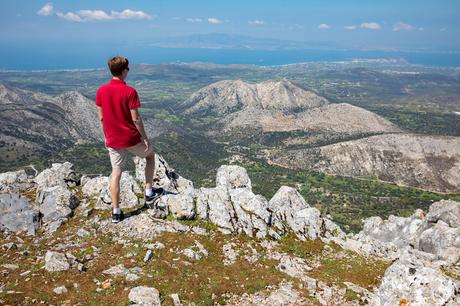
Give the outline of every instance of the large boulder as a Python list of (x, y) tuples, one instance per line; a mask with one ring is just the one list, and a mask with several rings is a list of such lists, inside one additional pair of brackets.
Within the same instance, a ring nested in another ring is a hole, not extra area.
[(271, 218), (271, 214), (268, 208), (268, 202), (263, 196), (254, 194), (251, 189), (251, 182), (245, 168), (235, 165), (223, 165), (218, 169), (216, 179), (216, 188), (200, 188), (197, 193), (196, 202), (197, 215), (201, 218), (208, 219), (219, 227), (220, 231), (227, 234), (232, 233), (245, 233), (251, 237), (255, 236), (259, 238), (265, 237), (268, 233)]
[[(183, 181), (180, 180), (178, 175), (173, 168), (169, 166), (169, 165), (162, 156), (155, 152), (155, 175), (153, 179), (153, 185), (155, 188), (162, 187), (168, 192), (181, 192), (175, 189), (173, 177), (177, 180), (174, 181), (184, 183), (184, 188), (187, 189), (188, 184), (187, 180)], [(135, 166), (135, 175), (136, 179), (142, 182), (145, 182), (145, 171), (146, 159), (135, 156), (134, 155), (133, 159)], [(180, 189), (183, 186), (176, 186)]]
[[(170, 213), (177, 219), (192, 219), (196, 216), (194, 197), (195, 197), (195, 190), (192, 181), (188, 180), (176, 173), (174, 169), (166, 162), (162, 156), (156, 153), (155, 156), (155, 176), (153, 180), (153, 186), (156, 188), (163, 187), (167, 195), (162, 196), (159, 201), (155, 202), (154, 205), (152, 214), (158, 218), (164, 218)], [(145, 171), (146, 159), (135, 156), (133, 159), (136, 168), (136, 179), (143, 182), (145, 181)]]
[(446, 223), (440, 220), (432, 227), (422, 232), (418, 239), (418, 249), (422, 251), (437, 255), (437, 259), (444, 260), (451, 264), (456, 263), (459, 258), (460, 260), (460, 227), (455, 228), (451, 227)]
[(27, 174), (24, 169), (21, 169), (17, 171), (12, 171), (0, 173), (0, 193), (12, 193), (24, 191), (32, 187), (33, 187), (33, 182), (29, 179)]
[(376, 216), (368, 218), (364, 220), (363, 229), (363, 234), (379, 240), (383, 242), (391, 243), (398, 247), (401, 247), (409, 244), (414, 245), (417, 238), (420, 234), (424, 227), (424, 223), (425, 215), (421, 209), (417, 209), (413, 215), (407, 218), (390, 215), (388, 219), (384, 221), (379, 217)]
[(197, 217), (204, 219), (209, 219), (212, 223), (216, 224), (221, 232), (225, 234), (229, 234), (236, 231), (236, 215), (230, 197), (226, 188), (222, 186), (219, 186), (214, 188), (201, 188), (197, 191), (196, 202)]
[(429, 208), (428, 214), (425, 216), (428, 222), (434, 223), (440, 220), (444, 221), (446, 223), (451, 227), (460, 228), (460, 202), (449, 200), (442, 200), (432, 204)]
[[(139, 205), (139, 200), (138, 195), (142, 195), (143, 191), (133, 176), (130, 175), (128, 171), (123, 171), (120, 180), (120, 200), (119, 198), (121, 208), (131, 208)], [(110, 185), (111, 175), (106, 181), (103, 177), (98, 179), (98, 187), (103, 186), (99, 194), (98, 200), (96, 204), (96, 209), (111, 209), (111, 204)], [(89, 186), (85, 190), (88, 192), (93, 192), (96, 188), (92, 191)], [(85, 186), (91, 182), (92, 181), (85, 183)]]
[(220, 231), (227, 234), (243, 232), (250, 236), (261, 238), (269, 235), (275, 239), (280, 239), (280, 235), (290, 230), (294, 232), (300, 240), (335, 237), (345, 237), (344, 233), (337, 225), (327, 218), (323, 217), (318, 209), (310, 207), (302, 197), (293, 187), (282, 186), (269, 202), (262, 196), (253, 193), (251, 181), (245, 168), (235, 165), (223, 165), (217, 171), (215, 188), (200, 188), (196, 193), (196, 203), (197, 217), (208, 220), (217, 225)]
[(195, 218), (195, 201), (194, 203), (195, 190), (192, 181), (186, 179), (180, 176), (176, 180), (176, 188), (172, 192), (170, 187), (166, 189), (166, 195), (162, 196), (159, 201), (156, 207), (167, 207), (169, 212), (177, 219), (191, 219)]
[(100, 176), (96, 177), (87, 179), (85, 183), (83, 184), (82, 191), (83, 195), (87, 197), (91, 197), (100, 195), (101, 191), (107, 187), (109, 183), (109, 177), (105, 176)]
[(343, 231), (329, 219), (322, 217), (319, 210), (308, 205), (308, 204), (297, 190), (291, 187), (285, 186), (281, 186), (269, 202), (269, 209), (272, 213), (272, 226), (278, 230), (282, 234), (292, 230), (299, 239), (304, 240), (314, 239), (322, 237), (339, 236), (344, 236)]
[(251, 181), (249, 177), (245, 168), (235, 165), (223, 165), (219, 167), (216, 176), (216, 186), (223, 186), (229, 189), (242, 188), (246, 188), (250, 190), (252, 189)]
[(408, 247), (425, 254), (426, 259), (433, 262), (441, 260), (448, 264), (454, 264), (460, 257), (460, 228), (456, 226), (460, 217), (460, 213), (458, 209), (460, 206), (459, 202), (443, 200), (432, 204), (427, 215), (422, 210), (418, 209), (409, 217), (404, 217), (390, 216), (386, 221), (376, 216), (365, 219), (362, 231), (341, 241), (335, 241), (344, 247), (365, 255), (371, 255), (395, 259), (399, 258), (402, 248)]
[(79, 180), (76, 175), (73, 169), (73, 164), (69, 162), (62, 163), (53, 163), (51, 168), (46, 169), (39, 173), (34, 179), (35, 183), (36, 183), (38, 188), (41, 189), (48, 187), (57, 186), (61, 186), (65, 187), (76, 186)]
[(0, 229), (6, 229), (10, 231), (17, 232), (25, 231), (30, 235), (35, 235), (36, 230), (38, 227), (38, 218), (39, 214), (37, 210), (32, 207), (27, 198), (23, 197), (18, 194), (12, 193), (14, 194), (0, 194)]
[(386, 270), (380, 286), (376, 292), (375, 297), (372, 304), (381, 306), (390, 305), (445, 305), (450, 301), (454, 300), (460, 288), (453, 280), (447, 277), (440, 271), (438, 267), (432, 265), (428, 262), (420, 259), (411, 252), (406, 252)]
[(244, 232), (251, 237), (255, 234), (259, 238), (265, 237), (268, 232), (268, 227), (270, 224), (271, 214), (268, 208), (268, 202), (263, 196), (254, 194), (249, 188), (243, 187), (228, 190), (231, 202), (235, 213), (236, 220), (234, 222), (239, 232)]
[(36, 197), (36, 202), (39, 206), (40, 214), (43, 222), (49, 224), (56, 222), (53, 226), (53, 230), (69, 217), (73, 215), (73, 210), (79, 205), (79, 201), (75, 194), (70, 191), (65, 187), (61, 185), (50, 187), (46, 187), (39, 190)]

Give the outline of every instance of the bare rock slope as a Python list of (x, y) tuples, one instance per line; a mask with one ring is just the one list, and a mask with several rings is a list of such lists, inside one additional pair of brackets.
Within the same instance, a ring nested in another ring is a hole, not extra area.
[(0, 120), (2, 124), (0, 128), (0, 152), (3, 161), (13, 161), (17, 159), (38, 156), (61, 149), (77, 143), (83, 143), (99, 141), (103, 141), (103, 136), (94, 102), (75, 91), (70, 91), (54, 97), (39, 93), (8, 87), (0, 84)]
[(327, 134), (342, 134), (346, 135), (400, 132), (400, 129), (385, 119), (373, 113), (346, 103), (338, 104), (330, 104), (328, 100), (288, 80), (284, 79), (277, 81), (268, 81), (252, 84), (237, 80), (226, 80), (217, 82), (203, 88), (195, 93), (180, 105), (184, 114), (199, 115), (210, 115), (219, 118), (218, 124), (222, 126), (220, 130), (212, 129), (209, 134), (213, 134), (238, 130), (256, 130), (264, 132), (291, 131), (297, 130), (312, 131)]
[(381, 180), (394, 182), (398, 184), (418, 187), (432, 191), (456, 193), (460, 192), (460, 138), (456, 137), (425, 136), (410, 134), (386, 134), (314, 148), (306, 149), (282, 150), (270, 153), (268, 159), (274, 163), (292, 168), (307, 168), (331, 174), (346, 176), (376, 176)]

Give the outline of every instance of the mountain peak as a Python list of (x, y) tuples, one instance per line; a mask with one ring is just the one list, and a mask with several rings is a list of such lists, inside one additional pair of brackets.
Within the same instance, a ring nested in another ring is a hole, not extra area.
[(195, 93), (187, 100), (183, 102), (184, 112), (189, 113), (209, 112), (221, 115), (235, 112), (243, 109), (274, 110), (289, 112), (314, 108), (328, 104), (327, 100), (313, 92), (306, 90), (298, 85), (287, 79), (283, 79), (277, 80), (269, 80), (256, 83), (247, 83), (240, 79), (232, 80), (224, 80), (213, 83), (201, 89)]

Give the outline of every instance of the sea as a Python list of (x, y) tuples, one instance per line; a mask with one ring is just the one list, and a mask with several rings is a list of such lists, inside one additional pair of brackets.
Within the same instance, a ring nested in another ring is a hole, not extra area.
[(290, 64), (302, 62), (326, 62), (343, 61), (359, 59), (403, 59), (412, 64), (447, 67), (460, 67), (460, 52), (423, 52), (343, 50), (267, 50), (216, 49), (204, 48), (168, 48), (150, 47), (136, 48), (132, 47), (114, 48), (90, 45), (84, 46), (40, 46), (36, 47), (0, 45), (0, 70), (56, 70), (106, 68), (107, 59), (116, 55), (121, 55), (127, 57), (131, 63), (139, 63), (152, 64), (184, 62), (206, 62), (220, 64), (250, 64), (262, 66), (269, 66)]

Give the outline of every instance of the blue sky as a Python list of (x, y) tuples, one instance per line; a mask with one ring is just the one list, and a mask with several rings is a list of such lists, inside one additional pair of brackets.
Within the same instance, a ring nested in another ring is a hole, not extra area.
[(166, 37), (196, 34), (220, 33), (245, 35), (260, 38), (269, 38), (305, 41), (326, 42), (346, 47), (363, 49), (374, 48), (388, 50), (393, 49), (416, 50), (460, 50), (460, 17), (460, 0), (387, 0), (383, 1), (371, 0), (284, 0), (217, 0), (209, 1), (177, 0), (159, 1), (151, 0), (109, 1), (103, 0), (91, 1), (83, 0), (51, 1), (21, 0), (1, 0), (0, 21), (0, 47), (8, 46), (19, 52), (49, 46), (65, 49), (70, 46), (91, 44), (91, 48), (103, 48), (108, 44), (126, 44), (137, 46)]
[[(3, 41), (14, 42), (46, 41), (55, 42), (71, 40), (85, 42), (105, 42), (120, 38), (129, 42), (146, 41), (160, 37), (183, 35), (198, 33), (226, 33), (304, 41), (323, 41), (367, 45), (371, 47), (393, 48), (404, 47), (443, 49), (456, 47), (460, 31), (460, 1), (432, 0), (404, 1), (389, 0), (381, 1), (324, 0), (282, 1), (269, 0), (195, 1), (190, 0), (178, 1), (112, 1), (99, 0), (95, 1), (60, 1), (2, 0), (0, 35)], [(50, 9), (39, 12), (46, 4), (50, 4)]]

